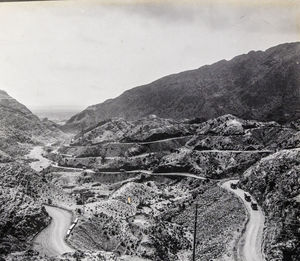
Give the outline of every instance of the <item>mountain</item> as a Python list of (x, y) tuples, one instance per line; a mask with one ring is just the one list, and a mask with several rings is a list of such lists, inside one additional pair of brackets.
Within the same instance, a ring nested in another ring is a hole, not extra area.
[(206, 65), (197, 69), (170, 75), (148, 84), (128, 90), (118, 97), (90, 107), (69, 119), (63, 128), (67, 130), (79, 130), (96, 124), (101, 121), (116, 117), (133, 120), (153, 114), (165, 118), (172, 118), (176, 119), (200, 117), (206, 120), (226, 114), (232, 114), (245, 119), (253, 119), (261, 121), (272, 121), (285, 122), (298, 119), (300, 115), (300, 42), (282, 44), (264, 51), (252, 51), (247, 54), (238, 56), (229, 61), (223, 60), (211, 65)]
[(30, 144), (37, 143), (44, 140), (48, 140), (56, 136), (61, 136), (62, 132), (54, 125), (46, 121), (42, 121), (36, 116), (25, 106), (10, 96), (4, 91), (0, 90), (0, 150), (5, 152), (12, 156), (16, 154), (23, 154), (23, 150), (25, 150), (25, 144)]

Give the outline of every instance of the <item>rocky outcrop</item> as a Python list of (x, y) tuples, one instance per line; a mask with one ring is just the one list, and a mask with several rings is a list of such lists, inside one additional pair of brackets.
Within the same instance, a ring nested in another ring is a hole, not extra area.
[(167, 76), (149, 84), (128, 90), (118, 97), (90, 107), (68, 120), (64, 128), (68, 130), (80, 130), (94, 125), (101, 121), (116, 117), (128, 119), (138, 119), (153, 114), (160, 117), (177, 119), (198, 117), (205, 119), (213, 118), (230, 113), (246, 119), (254, 119), (262, 121), (277, 121), (284, 122), (298, 119), (300, 115), (299, 71), (300, 67), (300, 43), (288, 43), (276, 46), (264, 51), (252, 51), (247, 54), (238, 56), (229, 61), (223, 60), (211, 65), (202, 66), (198, 69)]
[(287, 260), (294, 261), (299, 260), (300, 252), (299, 230), (300, 224), (300, 185), (299, 181), (300, 173), (300, 149), (293, 149), (291, 150), (283, 150), (262, 159), (255, 165), (247, 170), (244, 174), (240, 183), (242, 187), (250, 192), (262, 207), (266, 215), (265, 245), (264, 250), (266, 254), (266, 260), (279, 261), (283, 261)]

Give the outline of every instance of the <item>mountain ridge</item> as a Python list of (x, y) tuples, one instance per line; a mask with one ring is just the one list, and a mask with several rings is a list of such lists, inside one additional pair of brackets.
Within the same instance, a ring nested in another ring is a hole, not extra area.
[(127, 90), (117, 97), (89, 107), (83, 111), (70, 118), (64, 126), (65, 130), (77, 130), (91, 126), (100, 121), (115, 117), (133, 120), (152, 114), (165, 118), (188, 118), (201, 117), (207, 120), (225, 114), (233, 114), (239, 117), (263, 121), (269, 121), (273, 120), (281, 122), (291, 121), (300, 117), (300, 87), (298, 73), (300, 66), (300, 42), (282, 44), (263, 51), (251, 51), (246, 54), (239, 55), (228, 61), (222, 60), (210, 65), (205, 65), (197, 69), (169, 75), (150, 83)]

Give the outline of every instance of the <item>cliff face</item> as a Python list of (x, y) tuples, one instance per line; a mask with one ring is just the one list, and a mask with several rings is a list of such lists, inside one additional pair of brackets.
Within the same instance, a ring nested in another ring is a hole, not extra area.
[(223, 60), (211, 65), (202, 67), (198, 69), (167, 76), (149, 84), (128, 90), (118, 97), (90, 107), (70, 119), (65, 125), (65, 129), (71, 130), (84, 128), (96, 124), (100, 121), (115, 117), (121, 117), (127, 119), (137, 119), (152, 114), (166, 118), (187, 118), (200, 117), (206, 119), (217, 117), (226, 114), (233, 114), (246, 119), (254, 119), (264, 121), (272, 120), (285, 122), (299, 118), (300, 114), (300, 43), (289, 43), (280, 45), (269, 49), (264, 52), (260, 51), (252, 51), (247, 54), (238, 56), (229, 61)]
[(300, 162), (300, 149), (294, 149), (290, 150), (283, 150), (262, 159), (258, 163), (247, 170), (244, 175), (240, 184), (254, 196), (262, 207), (266, 214), (265, 249), (267, 260), (287, 260), (294, 261), (299, 260), (300, 252), (299, 230), (300, 224), (300, 187), (299, 178), (300, 170), (299, 166)]

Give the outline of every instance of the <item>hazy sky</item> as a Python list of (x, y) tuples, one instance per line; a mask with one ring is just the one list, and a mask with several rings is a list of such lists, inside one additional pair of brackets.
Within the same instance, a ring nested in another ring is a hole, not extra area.
[(280, 43), (300, 41), (300, 1), (294, 0), (270, 1), (241, 0), (237, 1), (143, 1), (83, 0), (79, 1), (0, 3), (0, 89), (6, 90), (9, 94), (33, 110), (39, 107), (75, 107), (79, 109), (117, 96), (127, 89), (150, 82), (165, 75), (199, 67), (223, 59), (229, 59), (236, 55), (254, 50), (262, 50)]

